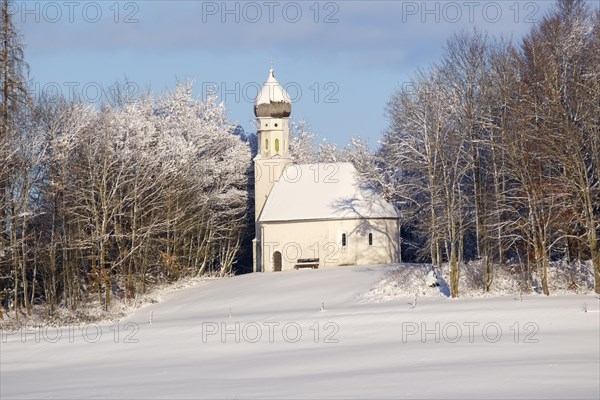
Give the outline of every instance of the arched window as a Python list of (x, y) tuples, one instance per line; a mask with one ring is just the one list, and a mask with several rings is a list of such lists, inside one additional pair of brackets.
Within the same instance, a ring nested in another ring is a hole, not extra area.
[(346, 247), (347, 245), (347, 238), (346, 233), (343, 233), (341, 239), (341, 245), (342, 247)]
[(273, 254), (273, 270), (276, 271), (281, 271), (282, 269), (282, 256), (281, 252), (277, 251)]
[(277, 137), (275, 140), (275, 152), (278, 153), (279, 153), (279, 140)]
[(369, 246), (373, 245), (373, 235), (374, 234), (370, 233), (368, 235), (368, 242)]
[(268, 152), (269, 148), (269, 141), (267, 137), (265, 140), (265, 151)]

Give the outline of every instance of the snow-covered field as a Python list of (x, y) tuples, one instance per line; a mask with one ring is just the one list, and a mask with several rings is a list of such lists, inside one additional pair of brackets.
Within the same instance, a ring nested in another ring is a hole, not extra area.
[(419, 297), (415, 306), (414, 297), (377, 296), (377, 287), (392, 267), (367, 266), (322, 270), (305, 270), (214, 279), (168, 294), (161, 303), (145, 306), (118, 323), (2, 332), (0, 359), (0, 398), (430, 398), (600, 398), (600, 319), (598, 295), (514, 296), (451, 299), (440, 296)]

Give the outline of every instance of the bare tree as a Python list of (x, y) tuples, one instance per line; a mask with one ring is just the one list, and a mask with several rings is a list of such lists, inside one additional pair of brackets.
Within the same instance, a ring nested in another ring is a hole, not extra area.
[[(556, 6), (525, 38), (519, 50), (504, 40), (496, 41), (477, 31), (452, 35), (440, 64), (432, 66), (429, 72), (422, 72), (407, 86), (393, 95), (387, 107), (390, 127), (376, 156), (381, 173), (373, 173), (369, 180), (385, 190), (402, 208), (403, 216), (421, 236), (414, 244), (425, 251), (433, 264), (439, 266), (445, 261), (450, 262), (452, 295), (457, 295), (461, 261), (481, 257), (485, 266), (484, 290), (489, 291), (493, 283), (494, 263), (505, 263), (511, 256), (526, 261), (526, 280), (531, 279), (533, 271), (539, 274), (543, 292), (549, 294), (548, 271), (551, 260), (570, 255), (571, 249), (577, 242), (577, 258), (592, 260), (598, 290), (598, 251), (600, 188), (598, 173), (599, 136), (598, 121), (598, 95), (599, 14), (592, 15), (582, 0), (559, 0)], [(530, 260), (535, 266), (535, 271), (529, 268)]]
[[(530, 152), (519, 159), (522, 189), (528, 199), (530, 240), (534, 251), (536, 262), (542, 271), (542, 284), (544, 293), (548, 294), (547, 274), (548, 258), (557, 252), (555, 246), (569, 238), (578, 239), (587, 238), (588, 249), (596, 272), (597, 248), (598, 215), (594, 208), (596, 203), (598, 174), (594, 161), (594, 122), (597, 118), (597, 107), (589, 100), (594, 98), (593, 87), (598, 78), (597, 65), (590, 61), (594, 53), (591, 33), (590, 15), (584, 2), (579, 0), (558, 1), (556, 10), (544, 18), (524, 40), (521, 60), (523, 81), (522, 106), (515, 118), (521, 121), (520, 127), (525, 134), (520, 137), (526, 141), (516, 141)], [(529, 165), (528, 171), (523, 171), (523, 165)]]
[[(0, 158), (3, 164), (0, 168), (0, 303), (6, 302), (6, 294), (9, 289), (8, 276), (7, 272), (12, 268), (13, 272), (13, 278), (12, 288), (14, 295), (15, 309), (19, 307), (20, 301), (18, 294), (19, 275), (23, 276), (23, 260), (17, 253), (22, 251), (24, 247), (17, 244), (18, 231), (26, 221), (20, 218), (27, 207), (27, 193), (15, 193), (14, 189), (13, 185), (22, 186), (27, 184), (28, 177), (24, 177), (19, 164), (27, 161), (21, 158), (24, 154), (17, 154), (20, 149), (20, 145), (24, 144), (22, 135), (24, 127), (22, 122), (30, 102), (25, 81), (25, 77), (28, 67), (24, 60), (23, 48), (19, 35), (12, 22), (10, 10), (11, 6), (9, 0), (3, 0), (0, 6), (0, 64)], [(26, 282), (22, 289), (27, 290)], [(2, 316), (2, 310), (0, 306), (0, 319)], [(21, 199), (14, 199), (15, 194)], [(27, 299), (26, 292), (23, 299)]]

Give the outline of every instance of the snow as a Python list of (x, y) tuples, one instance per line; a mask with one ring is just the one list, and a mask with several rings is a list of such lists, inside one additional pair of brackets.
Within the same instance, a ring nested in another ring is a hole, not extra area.
[(287, 103), (291, 103), (291, 99), (287, 93), (275, 78), (274, 75), (274, 71), (271, 67), (268, 78), (261, 89), (255, 100), (255, 105), (262, 104), (279, 103), (283, 102)]
[(331, 219), (378, 218), (397, 218), (397, 214), (393, 206), (382, 198), (380, 194), (366, 187), (360, 183), (358, 174), (354, 166), (350, 163), (337, 163), (293, 164), (287, 166), (278, 182), (273, 186), (260, 217), (260, 222), (302, 220)]
[[(443, 265), (442, 271), (435, 270), (428, 264), (404, 264), (400, 267), (391, 269), (381, 281), (362, 297), (367, 301), (381, 302), (409, 296), (430, 297), (450, 296), (449, 280), (450, 267), (447, 263)], [(537, 273), (533, 272), (534, 279), (529, 283), (518, 271), (518, 265), (494, 265), (494, 277), (488, 294), (483, 292), (485, 281), (485, 266), (480, 260), (466, 264), (462, 264), (459, 281), (459, 293), (461, 297), (470, 297), (511, 296), (520, 298), (524, 294), (538, 294), (542, 293), (541, 281)], [(593, 294), (595, 282), (592, 262), (571, 262), (557, 261), (551, 263), (548, 272), (549, 290), (551, 294)]]
[[(414, 297), (397, 297), (384, 302), (365, 301), (364, 295), (399, 267), (363, 266), (319, 270), (305, 270), (214, 279), (166, 295), (162, 303), (148, 305), (116, 324), (105, 323), (95, 344), (96, 325), (85, 325), (83, 330), (70, 327), (29, 330), (23, 341), (22, 332), (3, 332), (1, 345), (0, 398), (479, 398), (599, 398), (600, 320), (597, 295), (523, 296), (522, 302), (509, 297), (451, 299), (439, 296), (422, 298), (413, 306)], [(34, 332), (38, 332), (40, 343), (35, 342)], [(301, 337), (295, 342), (298, 326)], [(236, 343), (236, 325), (240, 328)]]

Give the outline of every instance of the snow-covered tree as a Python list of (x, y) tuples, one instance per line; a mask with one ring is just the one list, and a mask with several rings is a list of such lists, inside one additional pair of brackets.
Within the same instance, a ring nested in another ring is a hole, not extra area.
[(249, 147), (234, 131), (227, 119), (224, 105), (212, 97), (203, 102), (193, 98), (191, 84), (182, 84), (156, 99), (150, 95), (131, 101), (106, 105), (98, 111), (73, 103), (40, 101), (39, 130), (44, 138), (43, 182), (39, 204), (43, 211), (34, 221), (40, 240), (36, 247), (39, 260), (43, 260), (38, 284), (53, 311), (59, 303), (75, 308), (86, 299), (95, 299), (108, 308), (112, 293), (122, 293), (130, 299), (155, 283), (208, 272), (229, 273), (236, 262), (247, 227)]
[(318, 135), (312, 131), (306, 121), (301, 120), (297, 122), (293, 122), (290, 128), (289, 151), (291, 158), (297, 163), (302, 163), (306, 164), (318, 162), (318, 145), (317, 141)]

